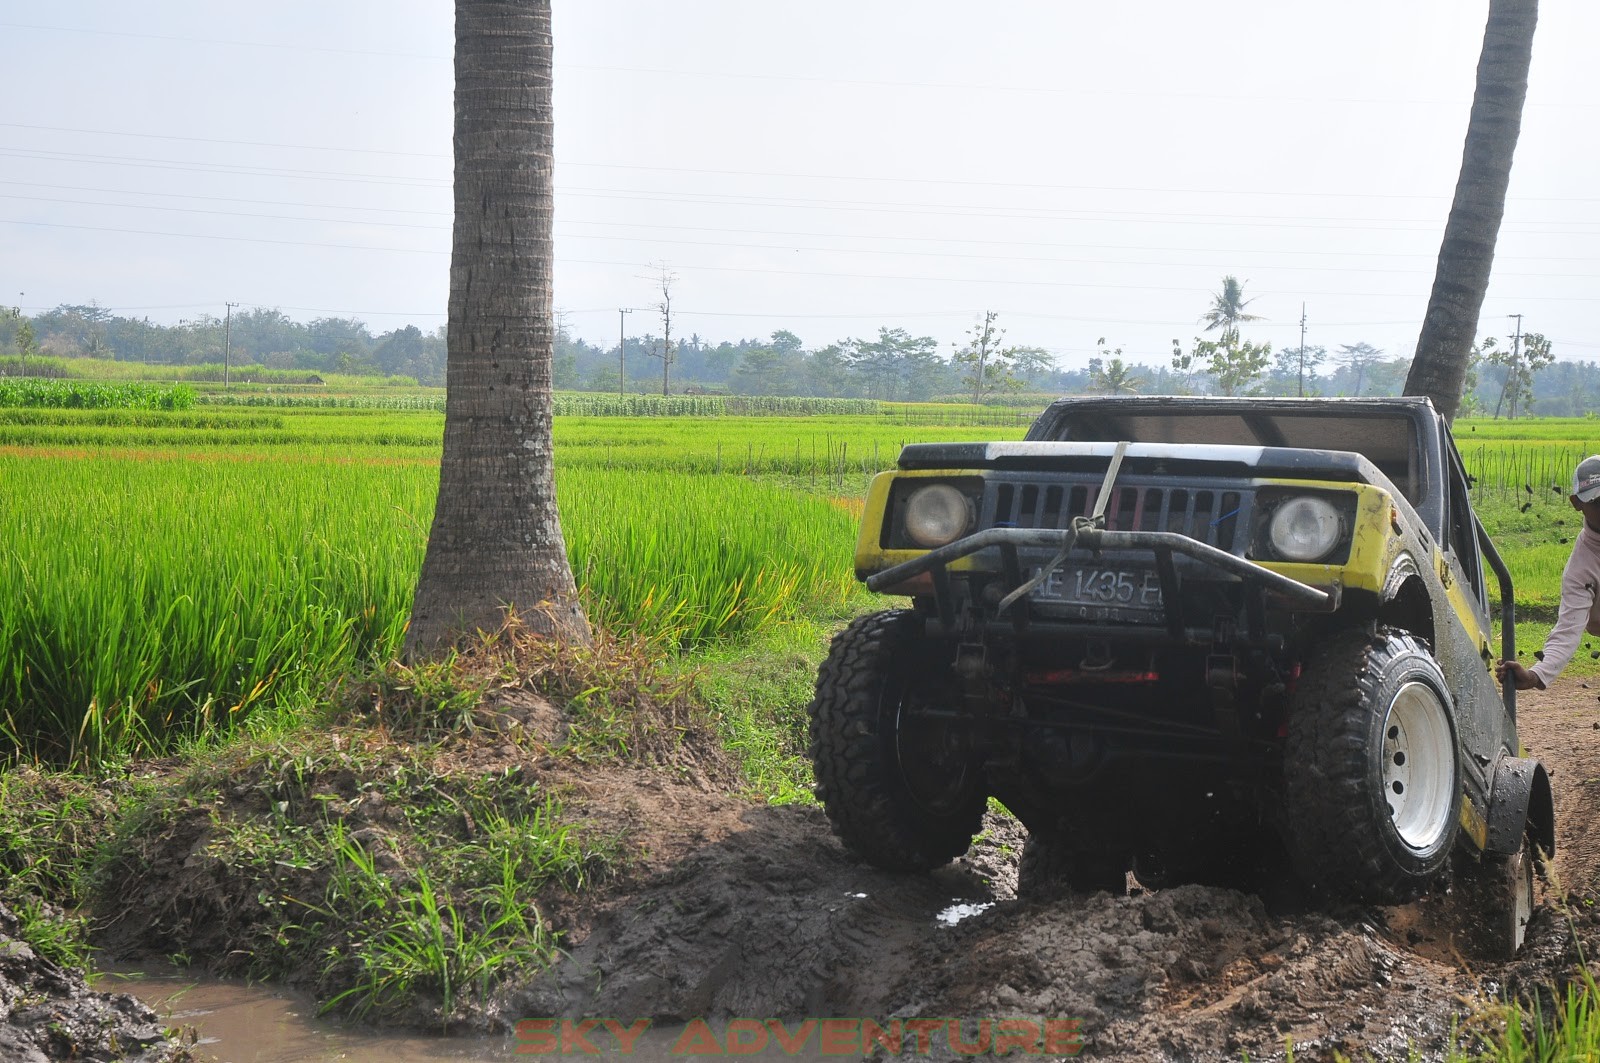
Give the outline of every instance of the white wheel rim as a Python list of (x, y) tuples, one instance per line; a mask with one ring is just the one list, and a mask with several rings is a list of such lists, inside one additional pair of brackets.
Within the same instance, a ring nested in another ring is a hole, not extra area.
[(1521, 948), (1525, 940), (1527, 927), (1532, 915), (1533, 905), (1533, 856), (1526, 845), (1520, 854), (1513, 860), (1513, 871), (1515, 875), (1513, 914), (1513, 952)]
[(1413, 681), (1402, 686), (1388, 706), (1383, 725), (1381, 778), (1393, 825), (1400, 839), (1413, 850), (1426, 851), (1436, 846), (1448, 831), (1454, 811), (1453, 770), (1455, 753), (1446, 709), (1436, 692), (1425, 683)]

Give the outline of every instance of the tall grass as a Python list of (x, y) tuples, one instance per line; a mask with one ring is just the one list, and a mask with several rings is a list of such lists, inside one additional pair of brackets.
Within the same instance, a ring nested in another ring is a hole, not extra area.
[(111, 383), (29, 377), (0, 377), (0, 407), (109, 408), (186, 410), (195, 404), (194, 388), (182, 384), (158, 385), (135, 382)]
[[(162, 750), (175, 737), (233, 724), (270, 700), (312, 697), (333, 677), (364, 660), (393, 656), (400, 644), (431, 518), (437, 468), (423, 463), (378, 465), (335, 461), (244, 462), (194, 455), (150, 458), (0, 454), (0, 731), (21, 749), (53, 761), (92, 761), (113, 753)], [(582, 468), (559, 471), (558, 493), (572, 564), (592, 616), (611, 627), (680, 646), (733, 637), (815, 603), (859, 594), (847, 568), (855, 523), (848, 512), (825, 501), (743, 479)]]
[(575, 468), (558, 476), (558, 493), (570, 557), (593, 617), (614, 630), (632, 629), (685, 646), (740, 634), (823, 601), (840, 601), (859, 593), (849, 567), (856, 522), (844, 509), (764, 483), (725, 477), (676, 474), (642, 476), (626, 471)]
[(311, 693), (336, 669), (373, 652), (392, 652), (402, 631), (423, 537), (414, 524), (425, 502), (429, 470), (410, 470), (410, 476), (378, 476), (361, 467), (326, 465), (279, 467), (218, 461), (40, 458), (0, 457), (0, 727), (19, 745), (54, 760), (98, 756), (106, 750), (159, 749), (171, 736), (233, 721), (270, 697)]

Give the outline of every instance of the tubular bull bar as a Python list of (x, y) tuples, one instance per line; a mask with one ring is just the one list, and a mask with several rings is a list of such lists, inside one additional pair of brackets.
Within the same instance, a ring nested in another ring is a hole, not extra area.
[[(1078, 517), (1068, 529), (1014, 528), (988, 528), (867, 577), (866, 587), (880, 593), (925, 573), (931, 574), (941, 621), (946, 628), (954, 628), (955, 618), (949, 563), (993, 547), (1000, 551), (1004, 579), (1013, 588), (999, 604), (1000, 614), (1044, 580), (1076, 550), (1150, 551), (1154, 553), (1168, 635), (1178, 639), (1185, 636), (1180, 604), (1180, 582), (1173, 555), (1181, 553), (1285, 600), (1292, 607), (1316, 611), (1331, 609), (1337, 605), (1337, 592), (1311, 586), (1181, 533), (1171, 532), (1105, 530), (1093, 518)], [(1056, 553), (1037, 576), (1025, 580), (1019, 553), (1020, 549), (1054, 549)], [(1013, 612), (1012, 623), (1019, 631), (1028, 625), (1027, 610)]]

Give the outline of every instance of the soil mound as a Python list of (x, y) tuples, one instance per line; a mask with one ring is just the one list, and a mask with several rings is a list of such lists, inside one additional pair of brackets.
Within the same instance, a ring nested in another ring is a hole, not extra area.
[[(1297, 1058), (1441, 1056), (1463, 1014), (1503, 991), (1533, 993), (1560, 980), (1580, 956), (1573, 937), (1592, 938), (1596, 919), (1556, 904), (1587, 895), (1597, 875), (1587, 781), (1600, 776), (1600, 705), (1574, 682), (1572, 691), (1524, 699), (1523, 740), (1555, 770), (1561, 834), (1555, 881), (1530, 926), (1528, 942), (1516, 963), (1479, 968), (1457, 950), (1448, 900), (1437, 896), (1400, 908), (1300, 909), (1232, 890), (1199, 886), (1035, 900), (1015, 898), (1015, 859), (1024, 838), (1016, 823), (992, 815), (969, 857), (926, 877), (888, 875), (855, 862), (831, 836), (819, 809), (753, 808), (672, 785), (646, 816), (656, 834), (647, 872), (590, 910), (567, 913), (568, 950), (547, 972), (499, 998), (496, 1015), (508, 1028), (522, 1017), (622, 1016), (671, 1021), (859, 1016), (883, 1020), (930, 1016), (1080, 1018), (1086, 1057), (1161, 1060), (1281, 1059), (1291, 1038)], [(957, 904), (977, 912), (950, 925), (939, 916)]]
[(63, 969), (37, 953), (20, 937), (20, 924), (10, 910), (0, 905), (0, 1059), (12, 1063), (46, 1063), (71, 1060), (86, 1063), (121, 1060), (137, 1063), (186, 1063), (194, 1058), (187, 1049), (169, 1038), (152, 1009), (127, 995), (91, 992), (81, 971)]

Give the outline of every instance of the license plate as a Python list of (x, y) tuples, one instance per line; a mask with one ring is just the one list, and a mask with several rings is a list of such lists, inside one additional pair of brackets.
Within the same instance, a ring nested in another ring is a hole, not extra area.
[(1030, 594), (1033, 599), (1046, 602), (1147, 611), (1157, 611), (1163, 607), (1159, 574), (1148, 570), (1083, 567), (1079, 568), (1058, 568)]

